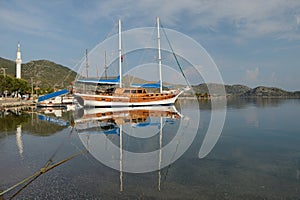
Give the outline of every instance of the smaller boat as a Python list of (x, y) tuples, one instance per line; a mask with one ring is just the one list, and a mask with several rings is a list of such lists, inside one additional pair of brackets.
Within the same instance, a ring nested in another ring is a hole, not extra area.
[(63, 90), (62, 90), (47, 94), (43, 96), (40, 96), (37, 101), (37, 107), (68, 107), (72, 105), (73, 105), (74, 99), (74, 97), (68, 95), (69, 91), (65, 89)]

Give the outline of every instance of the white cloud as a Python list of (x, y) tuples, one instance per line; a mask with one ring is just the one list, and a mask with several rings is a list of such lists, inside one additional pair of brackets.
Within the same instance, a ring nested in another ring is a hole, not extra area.
[(253, 70), (246, 70), (246, 80), (253, 83), (254, 81), (254, 83), (258, 81), (259, 72), (259, 68), (257, 67)]
[(295, 17), (297, 25), (300, 25), (300, 15), (295, 15)]
[[(5, 2), (0, 8), (0, 24), (5, 24), (11, 27), (21, 27), (23, 30), (33, 34), (53, 34), (64, 30), (58, 28), (57, 24), (63, 24), (67, 25), (67, 21), (55, 16), (57, 14), (56, 10), (63, 12), (63, 16), (72, 17), (73, 20), (80, 18), (83, 23), (93, 25), (97, 22), (110, 19), (114, 22), (120, 17), (122, 18), (127, 27), (154, 26), (156, 16), (160, 16), (164, 24), (169, 27), (176, 28), (180, 26), (185, 29), (194, 30), (198, 31), (202, 29), (215, 32), (221, 32), (226, 35), (226, 31), (232, 32), (230, 36), (234, 35), (243, 38), (267, 36), (278, 38), (299, 39), (297, 32), (300, 21), (300, 1), (294, 0), (268, 0), (264, 1), (258, 0), (221, 0), (223, 1), (215, 0), (175, 0), (171, 1), (165, 0), (143, 0), (139, 1), (131, 0), (116, 0), (112, 1), (90, 1), (82, 3), (74, 2), (62, 3), (58, 1), (44, 3), (43, 1), (34, 1), (31, 3), (22, 1), (13, 2), (9, 7)], [(227, 27), (225, 31), (223, 27)]]
[[(296, 24), (299, 24), (300, 8), (300, 1), (290, 0), (266, 0), (268, 1), (254, 0), (251, 1), (247, 0), (225, 0), (221, 1), (215, 0), (208, 1), (204, 0), (188, 0), (184, 1), (180, 0), (167, 1), (157, 0), (149, 0), (135, 1), (131, 0), (123, 1), (100, 1), (92, 8), (81, 13), (81, 16), (90, 22), (94, 20), (99, 20), (103, 17), (116, 19), (117, 17), (121, 17), (126, 21), (127, 19), (137, 26), (143, 25), (146, 26), (153, 25), (155, 16), (160, 16), (163, 22), (169, 26), (179, 26), (178, 24), (186, 28), (195, 30), (202, 28), (212, 31), (223, 31), (224, 26), (229, 26), (229, 29), (242, 37), (251, 37), (272, 36), (276, 38), (281, 37), (292, 37), (296, 34), (286, 34), (297, 31)], [(296, 20), (291, 20), (296, 17)]]

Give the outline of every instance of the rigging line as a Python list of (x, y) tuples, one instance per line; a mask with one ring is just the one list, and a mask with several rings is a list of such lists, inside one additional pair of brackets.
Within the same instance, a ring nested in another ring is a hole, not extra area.
[(191, 86), (188, 80), (187, 79), (185, 74), (184, 73), (182, 68), (176, 55), (169, 40), (169, 38), (168, 38), (163, 26), (162, 27), (162, 23), (160, 23), (161, 27), (166, 38), (169, 46), (175, 59), (178, 66), (182, 74), (183, 75), (188, 86), (191, 87)]
[(79, 152), (70, 156), (69, 157), (54, 164), (42, 167), (41, 169), (30, 176), (24, 179), (18, 183), (12, 186), (4, 191), (0, 193), (0, 197), (1, 196), (12, 190), (26, 182), (32, 179), (34, 179), (45, 173), (54, 168), (74, 158), (82, 154), (84, 152), (80, 151), (82, 152)]

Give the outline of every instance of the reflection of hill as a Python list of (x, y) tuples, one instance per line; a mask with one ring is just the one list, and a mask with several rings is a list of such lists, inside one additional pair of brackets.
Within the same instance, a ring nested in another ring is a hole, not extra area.
[(56, 133), (66, 128), (66, 127), (61, 126), (50, 123), (45, 121), (33, 120), (33, 122), (30, 122), (23, 125), (23, 130), (28, 132), (29, 133), (33, 135), (44, 136), (48, 136)]
[[(30, 123), (28, 123), (23, 126), (23, 130), (28, 130), (31, 134), (41, 136), (48, 136), (56, 133), (66, 128), (66, 123), (67, 125), (70, 121), (71, 123), (72, 116), (72, 112), (63, 110), (61, 110), (61, 115), (60, 117), (56, 117), (54, 113), (46, 113), (47, 110), (39, 110), (39, 113), (34, 114), (34, 115)], [(38, 114), (49, 117), (54, 120), (43, 121), (42, 118), (38, 118)]]
[[(15, 133), (16, 130), (18, 125), (23, 124), (25, 124), (29, 122), (30, 120), (30, 116), (29, 114), (25, 114), (17, 115), (13, 113), (9, 113), (5, 115), (3, 114), (5, 113), (1, 113), (0, 116), (0, 131), (3, 132), (9, 133), (10, 132)], [(0, 136), (1, 138), (1, 134)]]
[[(24, 112), (23, 112), (16, 114), (12, 112), (8, 111), (4, 112), (0, 112), (0, 133), (6, 133), (4, 134), (6, 135), (0, 134), (0, 138), (3, 137), (8, 134), (15, 134), (16, 130), (19, 125), (22, 125), (22, 130), (25, 131), (30, 134), (42, 136), (46, 136), (51, 135), (66, 128), (65, 126), (57, 125), (46, 121), (42, 121), (38, 119), (36, 114), (31, 114)], [(69, 113), (65, 115), (70, 115)]]

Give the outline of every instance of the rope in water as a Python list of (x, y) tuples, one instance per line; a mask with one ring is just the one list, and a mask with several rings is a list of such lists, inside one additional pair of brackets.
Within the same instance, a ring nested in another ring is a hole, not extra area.
[(12, 190), (26, 182), (32, 179), (34, 179), (41, 175), (58, 166), (78, 156), (82, 154), (83, 153), (81, 150), (81, 152), (74, 154), (71, 156), (52, 165), (49, 165), (42, 168), (41, 169), (30, 176), (26, 178), (18, 183), (12, 186), (4, 191), (0, 193), (0, 197), (1, 196)]

